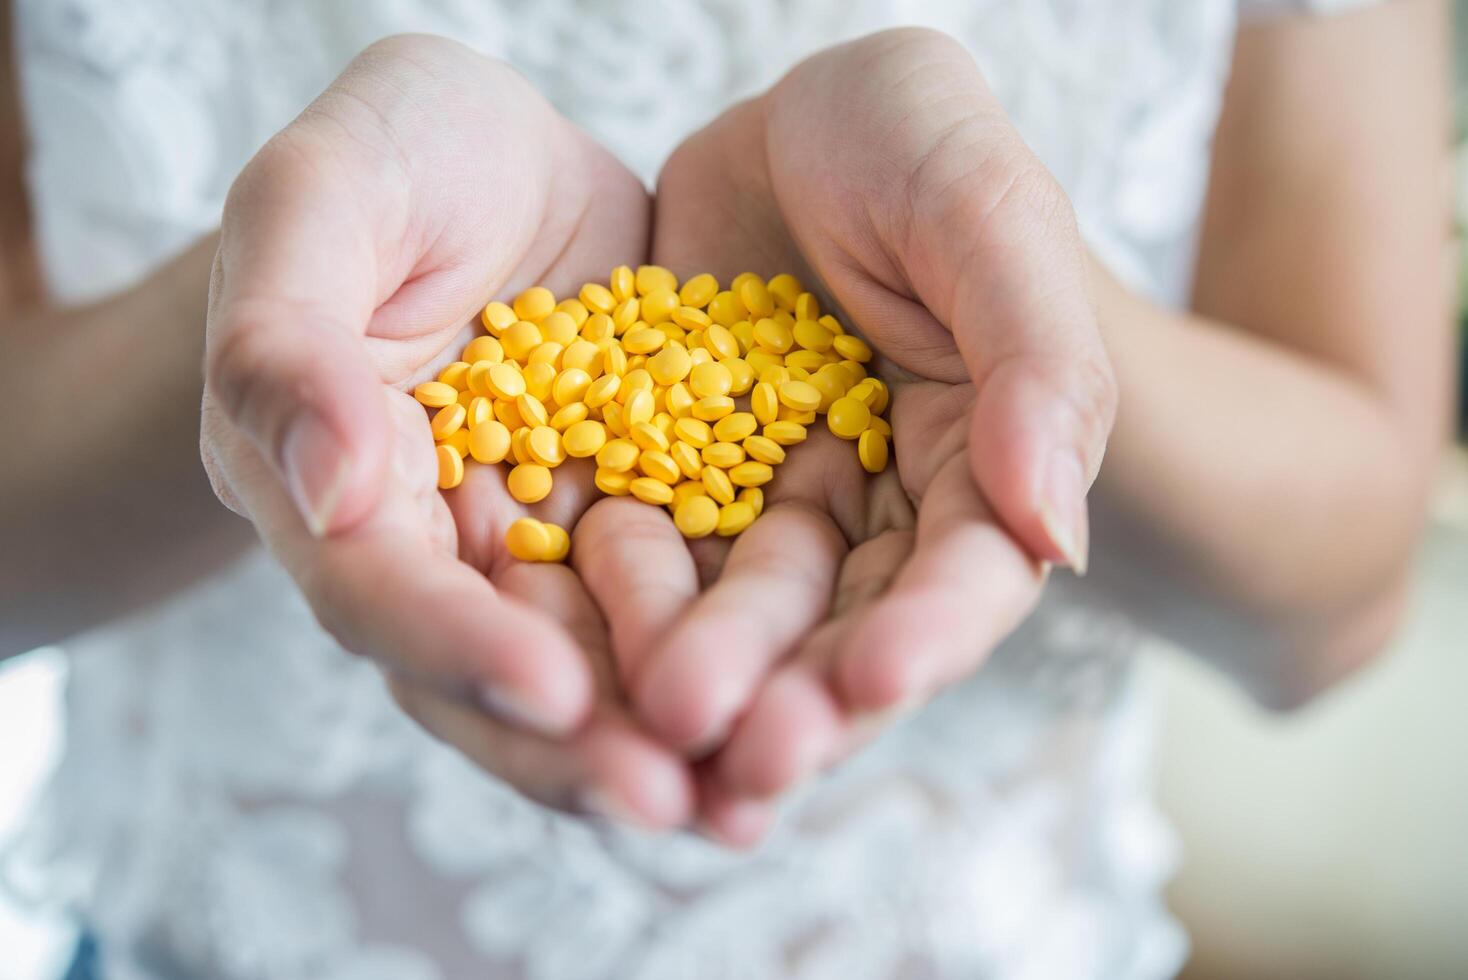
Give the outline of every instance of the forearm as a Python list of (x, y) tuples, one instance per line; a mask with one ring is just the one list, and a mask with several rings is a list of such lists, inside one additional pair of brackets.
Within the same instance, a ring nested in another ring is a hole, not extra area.
[(1196, 316), (1166, 311), (1130, 293), (1096, 265), (1094, 278), (1102, 328), (1120, 380), (1121, 406), (1103, 472), (1093, 495), (1097, 541), (1093, 566), (1099, 586), (1118, 592), (1163, 630), (1218, 661), (1268, 700), (1292, 700), (1289, 690), (1346, 669), (1381, 642), (1392, 620), (1424, 513), (1426, 477), (1436, 453), (1380, 393), (1351, 373), (1262, 337)]
[(198, 450), (203, 324), (214, 241), (211, 236), (129, 292), (83, 308), (23, 313), (0, 327), (6, 354), (0, 361), (0, 457), (9, 460), (0, 477), (0, 658), (51, 642), (174, 592), (237, 553), (251, 537), (248, 525), (217, 504), (201, 465)]

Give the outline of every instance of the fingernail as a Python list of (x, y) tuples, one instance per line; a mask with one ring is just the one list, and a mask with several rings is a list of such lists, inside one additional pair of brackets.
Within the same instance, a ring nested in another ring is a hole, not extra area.
[(621, 800), (597, 787), (590, 787), (580, 794), (580, 806), (589, 814), (620, 824), (644, 831), (654, 831), (658, 829), (644, 817)]
[(1051, 455), (1047, 471), (1041, 508), (1041, 519), (1046, 533), (1069, 567), (1078, 575), (1085, 575), (1088, 561), (1089, 536), (1086, 497), (1086, 481), (1079, 457), (1073, 451), (1057, 450)]
[(311, 534), (319, 538), (325, 536), (331, 519), (345, 488), (347, 472), (347, 461), (335, 436), (320, 419), (307, 415), (296, 421), (286, 435), (282, 447), (282, 464), (288, 488)]
[(485, 685), (480, 690), (480, 700), (484, 707), (497, 718), (516, 727), (552, 737), (563, 737), (574, 728), (573, 724), (553, 719), (540, 709), (526, 702), (519, 696), (496, 685)]

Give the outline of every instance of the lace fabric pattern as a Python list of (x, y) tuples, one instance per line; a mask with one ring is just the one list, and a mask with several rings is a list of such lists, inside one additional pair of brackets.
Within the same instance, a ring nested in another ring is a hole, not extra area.
[[(719, 978), (1145, 978), (1171, 975), (1186, 945), (1159, 901), (1175, 858), (1171, 836), (1147, 799), (1147, 700), (1129, 666), (1145, 640), (1122, 614), (1093, 606), (1081, 586), (1057, 576), (1037, 613), (976, 675), (792, 798), (771, 841), (751, 855), (730, 854), (689, 835), (658, 838), (541, 810), (419, 731), (396, 711), (373, 667), (335, 648), (269, 557), (257, 552), (186, 595), (73, 643), (67, 754), (33, 830), (5, 867), (13, 885), (76, 910), (102, 938), (107, 975), (121, 980), (208, 976), (236, 980), (429, 980), (485, 976), (547, 980)], [(953, 0), (732, 0), (615, 2), (506, 0), (21, 0), (15, 11), (30, 137), (33, 210), (49, 284), (61, 299), (93, 298), (131, 283), (216, 224), (223, 196), (240, 165), (372, 39), (409, 29), (450, 35), (515, 63), (554, 101), (650, 181), (676, 142), (733, 101), (762, 89), (806, 52), (895, 23), (927, 23), (966, 41), (1026, 138), (1069, 190), (1089, 242), (1126, 280), (1163, 302), (1182, 298), (1237, 10), (1232, 0)], [(633, 57), (652, 37), (662, 41), (661, 57)]]

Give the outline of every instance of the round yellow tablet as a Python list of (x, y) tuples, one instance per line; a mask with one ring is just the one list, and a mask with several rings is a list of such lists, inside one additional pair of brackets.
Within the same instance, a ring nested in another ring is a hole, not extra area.
[(832, 403), (827, 415), (827, 425), (832, 433), (843, 439), (856, 439), (868, 428), (871, 416), (870, 411), (861, 401), (850, 397), (842, 397)]
[(789, 351), (794, 344), (794, 336), (792, 330), (773, 318), (765, 317), (754, 321), (753, 334), (754, 341), (760, 348), (776, 354), (783, 354)]
[(674, 524), (686, 538), (701, 538), (713, 533), (718, 523), (719, 506), (711, 497), (701, 494), (687, 496), (674, 510)]
[(594, 483), (601, 492), (611, 496), (627, 496), (630, 492), (630, 485), (634, 475), (629, 471), (617, 471), (599, 467), (594, 474)]
[(416, 386), (413, 393), (416, 400), (427, 407), (432, 408), (442, 408), (457, 402), (459, 393), (455, 386), (439, 381), (428, 381)]
[(648, 360), (647, 370), (657, 384), (668, 387), (684, 380), (688, 375), (693, 366), (689, 351), (680, 345), (668, 345)]
[(704, 273), (692, 277), (685, 282), (679, 291), (680, 302), (684, 305), (701, 309), (709, 304), (719, 290), (718, 281), (712, 274)]
[(757, 435), (751, 435), (743, 440), (742, 445), (744, 450), (751, 459), (773, 466), (782, 463), (786, 457), (786, 453), (783, 447), (767, 436)]
[(833, 338), (833, 349), (844, 358), (863, 363), (869, 362), (873, 355), (871, 348), (859, 338), (850, 334), (844, 334)]
[(700, 480), (709, 496), (720, 504), (726, 504), (732, 502), (735, 498), (735, 489), (726, 472), (715, 466), (704, 466), (700, 476)]
[(688, 443), (682, 441), (672, 444), (669, 450), (669, 454), (685, 477), (691, 480), (696, 480), (700, 477), (703, 465), (699, 450)]
[(532, 428), (526, 442), (527, 450), (532, 461), (551, 468), (559, 466), (565, 459), (566, 455), (562, 445), (560, 433), (546, 424)]
[(629, 485), (629, 490), (632, 495), (643, 502), (656, 505), (665, 505), (673, 501), (673, 490), (669, 483), (650, 477), (644, 476), (632, 479)]
[(733, 376), (729, 369), (720, 363), (711, 361), (692, 366), (689, 376), (689, 386), (693, 394), (700, 398), (728, 395), (733, 385)]
[(504, 424), (495, 419), (488, 419), (472, 428), (469, 434), (469, 452), (476, 461), (486, 464), (498, 463), (504, 459), (511, 449), (511, 433)]
[(764, 425), (763, 434), (781, 446), (790, 446), (804, 441), (807, 435), (805, 426), (796, 422), (781, 420)]
[(727, 395), (714, 395), (698, 399), (692, 406), (691, 413), (695, 419), (713, 423), (735, 411), (735, 401)]
[(514, 298), (512, 305), (515, 314), (523, 321), (540, 321), (554, 311), (556, 301), (553, 292), (542, 286), (532, 286)]
[(563, 432), (562, 441), (567, 455), (576, 458), (584, 458), (594, 456), (604, 447), (607, 441), (607, 433), (603, 424), (597, 421), (585, 420), (572, 425)]
[(721, 442), (738, 443), (755, 432), (759, 426), (758, 419), (751, 413), (737, 411), (717, 421), (713, 426), (713, 432), (716, 439)]
[(672, 486), (678, 482), (681, 476), (681, 469), (668, 453), (657, 450), (644, 450), (639, 457), (638, 466), (642, 473), (647, 476)]
[(523, 503), (536, 503), (546, 498), (552, 489), (553, 483), (551, 471), (546, 467), (532, 462), (520, 464), (512, 468), (507, 478), (507, 486), (514, 499)]
[(545, 561), (552, 550), (552, 539), (547, 525), (533, 518), (526, 517), (514, 521), (506, 531), (505, 542), (510, 555), (520, 561), (531, 562)]
[(485, 376), (485, 382), (490, 393), (499, 399), (513, 401), (526, 391), (526, 384), (524, 376), (516, 366), (504, 362), (490, 364)]
[(814, 385), (804, 381), (791, 380), (781, 384), (777, 390), (779, 399), (782, 404), (796, 411), (803, 412), (813, 412), (819, 407), (821, 400), (821, 393)]
[(753, 521), (755, 517), (754, 509), (749, 503), (742, 501), (733, 501), (720, 508), (716, 531), (719, 536), (734, 536), (745, 530)]
[(701, 457), (704, 463), (726, 470), (741, 463), (745, 460), (745, 450), (738, 445), (725, 442), (717, 442), (704, 447), (701, 451)]
[(446, 439), (463, 426), (467, 418), (467, 412), (464, 406), (457, 401), (438, 410), (431, 420), (431, 430), (435, 440), (440, 441)]
[(868, 429), (860, 434), (858, 441), (858, 456), (863, 467), (867, 472), (875, 474), (883, 471), (887, 467), (889, 456), (889, 448), (886, 438), (875, 429)]
[(451, 489), (459, 485), (463, 478), (464, 472), (463, 459), (455, 449), (448, 445), (438, 445), (435, 450), (438, 468), (438, 485), (440, 489)]
[(773, 478), (773, 470), (770, 465), (759, 461), (749, 460), (732, 467), (728, 472), (729, 479), (735, 486), (744, 487), (758, 487), (767, 483)]

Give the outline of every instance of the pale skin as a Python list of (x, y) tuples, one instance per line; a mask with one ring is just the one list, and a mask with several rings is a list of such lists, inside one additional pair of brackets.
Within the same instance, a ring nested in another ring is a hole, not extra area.
[[(932, 32), (893, 31), (814, 56), (762, 97), (734, 107), (673, 154), (658, 183), (656, 212), (634, 177), (556, 114), (514, 73), (446, 41), (404, 37), (376, 46), (246, 169), (229, 197), (210, 296), (203, 452), (219, 496), (249, 518), (342, 644), (383, 664), (401, 705), (429, 730), (540, 801), (662, 828), (692, 824), (733, 845), (758, 840), (782, 791), (849, 752), (896, 715), (973, 672), (1036, 601), (1048, 563), (1092, 566), (1087, 581), (1220, 664), (1266, 703), (1297, 704), (1381, 650), (1395, 621), (1450, 396), (1443, 167), (1447, 116), (1442, 4), (1417, 0), (1328, 21), (1272, 23), (1243, 31), (1219, 136), (1192, 314), (1161, 309), (1129, 292), (1083, 249), (1063, 194), (1017, 138), (966, 52)], [(867, 480), (848, 445), (820, 434), (790, 453), (761, 519), (735, 543), (685, 544), (659, 510), (594, 494), (586, 470), (561, 469), (552, 499), (528, 509), (510, 500), (497, 471), (473, 466), (460, 489), (437, 492), (424, 413), (401, 390), (440, 364), (483, 299), (542, 281), (560, 293), (645, 257), (679, 272), (795, 271), (877, 347), (894, 388), (895, 467)], [(30, 423), (0, 431), (7, 455), (44, 445), (43, 467), (0, 483), (6, 549), (0, 576), (42, 593), (76, 591), (76, 549), (42, 547), (75, 538), (64, 507), (36, 503), (97, 457), (72, 426), (38, 440)], [(74, 323), (124, 331), (139, 315), (124, 299), (103, 309), (7, 319), (3, 335), (26, 353), (0, 362), (1, 418), (40, 417), (69, 396), (33, 383), (75, 362)], [(160, 569), (181, 549), (172, 509), (151, 502), (182, 495), (167, 452), (126, 491), (139, 533), (154, 532)], [(83, 588), (71, 610), (5, 609), (2, 653), (17, 651), (118, 611)], [(503, 528), (526, 511), (573, 528), (572, 566), (524, 566), (504, 554)], [(114, 382), (160, 419), (201, 387), (163, 356), (131, 362)], [(141, 286), (131, 301), (169, 311), (213, 243)], [(137, 572), (122, 541), (89, 556), (96, 594)], [(198, 363), (197, 305), (152, 322)], [(238, 548), (240, 522), (219, 510), (200, 531)], [(104, 416), (114, 440), (133, 445), (137, 418)]]

